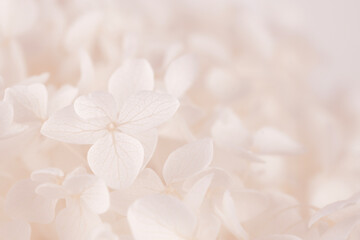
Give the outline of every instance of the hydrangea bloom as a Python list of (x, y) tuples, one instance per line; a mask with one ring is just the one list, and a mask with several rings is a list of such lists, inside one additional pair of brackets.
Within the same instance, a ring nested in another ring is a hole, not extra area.
[(359, 130), (360, 126), (359, 88), (353, 84), (340, 87), (314, 80), (313, 69), (318, 69), (319, 53), (309, 40), (302, 36), (297, 8), (286, 0), (279, 4), (256, 0), (181, 0), (176, 1), (156, 0), (107, 1), (85, 0), (0, 0), (0, 240), (314, 240), (360, 240)]

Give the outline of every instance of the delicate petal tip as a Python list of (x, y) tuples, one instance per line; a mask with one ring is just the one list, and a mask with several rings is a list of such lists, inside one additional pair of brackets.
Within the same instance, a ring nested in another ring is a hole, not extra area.
[(109, 187), (116, 189), (121, 189), (129, 187), (135, 180), (143, 164), (144, 158), (144, 148), (138, 140), (130, 136), (115, 132), (117, 133), (108, 134), (99, 140), (89, 149), (87, 157), (90, 168), (94, 173), (96, 175), (104, 179)]
[(197, 140), (187, 144), (177, 149), (170, 154), (167, 159), (164, 165), (163, 170), (163, 176), (167, 184), (170, 184), (174, 182), (182, 181), (206, 169), (210, 164), (212, 160), (213, 156), (213, 141), (209, 138), (204, 138), (206, 139)]

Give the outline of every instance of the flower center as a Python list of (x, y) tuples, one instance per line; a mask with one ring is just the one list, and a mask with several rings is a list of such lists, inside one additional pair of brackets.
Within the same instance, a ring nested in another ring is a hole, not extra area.
[(115, 130), (117, 126), (116, 123), (111, 122), (111, 124), (110, 122), (107, 126), (107, 130), (111, 132)]

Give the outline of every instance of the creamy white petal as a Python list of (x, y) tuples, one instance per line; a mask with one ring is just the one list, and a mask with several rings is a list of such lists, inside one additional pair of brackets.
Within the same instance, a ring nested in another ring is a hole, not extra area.
[(10, 103), (4, 102), (0, 102), (0, 135), (3, 135), (8, 129), (11, 125), (13, 121), (13, 108)]
[(86, 239), (89, 240), (119, 240), (119, 238), (112, 232), (111, 227), (109, 224), (100, 224), (100, 225), (93, 229), (91, 231), (87, 237)]
[(199, 217), (196, 235), (196, 239), (201, 240), (214, 240), (218, 239), (218, 235), (221, 227), (221, 222), (216, 216), (211, 213), (207, 213), (205, 214), (201, 214)]
[(217, 212), (220, 218), (221, 218), (224, 225), (233, 235), (240, 239), (244, 239), (245, 240), (249, 239), (248, 235), (241, 224), (236, 214), (236, 209), (235, 204), (232, 197), (231, 198), (230, 192), (226, 191), (224, 194), (222, 203), (222, 207), (221, 209), (217, 209)]
[(17, 219), (21, 219), (29, 222), (46, 223), (50, 223), (53, 219), (55, 215), (55, 209), (56, 201), (51, 199), (46, 198), (40, 195), (36, 194), (35, 190), (38, 185), (39, 184), (30, 180), (21, 180), (14, 185), (9, 191), (6, 197), (5, 205), (5, 209), (8, 214), (12, 217)]
[(179, 106), (179, 101), (175, 98), (170, 95), (148, 91), (142, 91), (131, 96), (125, 101), (121, 110), (119, 114), (119, 129), (125, 132), (135, 133), (145, 131), (156, 127), (170, 119), (174, 115), (177, 110)]
[(196, 182), (192, 187), (186, 194), (184, 198), (184, 203), (191, 209), (195, 212), (199, 211), (200, 208), (205, 198), (207, 192), (210, 186), (213, 176), (212, 174), (208, 174)]
[(132, 136), (139, 140), (142, 145), (144, 149), (144, 158), (143, 169), (148, 164), (154, 153), (157, 145), (158, 139), (158, 134), (157, 129), (154, 128), (143, 132), (132, 134)]
[(68, 240), (72, 239), (81, 240), (87, 240), (87, 237), (92, 230), (102, 222), (99, 216), (93, 213), (87, 208), (80, 205), (75, 205), (75, 204), (66, 207), (58, 213), (55, 223), (56, 223), (56, 229), (59, 240)]
[(139, 141), (132, 137), (118, 132), (114, 132), (108, 134), (99, 140), (92, 146), (88, 152), (88, 162), (91, 169), (95, 174), (105, 180), (109, 187), (118, 189), (119, 188), (125, 188), (131, 185), (136, 178), (143, 164), (144, 158), (144, 149)]
[(153, 195), (138, 200), (130, 206), (128, 213), (128, 221), (135, 240), (179, 240), (192, 239), (195, 233), (196, 223), (196, 218), (182, 202), (174, 197), (163, 195)]
[(36, 21), (38, 16), (38, 6), (35, 0), (2, 0), (0, 3), (0, 29), (3, 34), (8, 37), (12, 37), (15, 36), (20, 35), (30, 30)]
[(87, 121), (79, 117), (75, 112), (72, 105), (58, 111), (49, 118), (43, 125), (41, 129), (41, 132), (44, 136), (60, 141), (77, 144), (91, 144), (95, 142), (106, 134), (106, 121), (96, 119), (91, 121)]
[(254, 151), (264, 154), (298, 154), (303, 152), (301, 146), (292, 139), (283, 133), (276, 129), (271, 127), (265, 127), (260, 129), (254, 134), (253, 139), (253, 145)]
[(355, 227), (359, 226), (360, 222), (360, 216), (359, 214), (355, 214), (349, 217), (348, 217), (341, 221), (337, 223), (332, 227), (330, 228), (321, 235), (321, 240), (347, 240), (350, 236)]
[(184, 95), (186, 92), (192, 85), (196, 78), (198, 69), (197, 65), (197, 61), (196, 61), (194, 56), (187, 54), (189, 55), (184, 55), (172, 61), (167, 70), (165, 76), (164, 80), (165, 82), (165, 86), (168, 92), (169, 93), (178, 98)]
[(109, 80), (108, 89), (109, 92), (112, 93), (116, 100), (120, 105), (131, 95), (136, 93), (140, 91), (149, 91), (153, 90), (154, 86), (154, 74), (151, 66), (147, 60), (143, 59), (136, 59), (132, 60), (128, 60), (119, 68), (113, 73)]
[(95, 74), (93, 62), (88, 52), (84, 50), (81, 50), (79, 54), (80, 62), (80, 79), (78, 83), (78, 87), (81, 92), (84, 92), (89, 89), (96, 79), (95, 78)]
[(330, 215), (342, 209), (355, 204), (359, 202), (360, 200), (360, 193), (356, 194), (350, 198), (345, 200), (338, 201), (330, 204), (326, 206), (317, 212), (313, 215), (311, 217), (308, 224), (308, 227), (310, 227), (315, 223), (322, 218)]
[(36, 83), (44, 84), (49, 80), (50, 74), (46, 72), (38, 75), (34, 75), (27, 78), (19, 83), (22, 85), (28, 85)]
[(36, 193), (46, 198), (53, 199), (55, 200), (65, 198), (67, 197), (69, 193), (68, 192), (63, 186), (53, 183), (44, 183), (39, 185), (38, 185), (35, 190)]
[(24, 122), (32, 121), (46, 118), (47, 114), (48, 95), (46, 87), (42, 84), (38, 83), (35, 83), (27, 86), (23, 85), (18, 85), (7, 89), (5, 93), (5, 100), (13, 103), (14, 111), (14, 115), (15, 121)]
[(201, 139), (187, 144), (177, 149), (170, 154), (167, 159), (164, 165), (163, 170), (163, 176), (167, 184), (182, 181), (206, 169), (210, 164), (212, 160), (213, 156), (213, 144), (211, 139)]
[(63, 177), (64, 177), (64, 173), (61, 169), (57, 168), (46, 168), (42, 169), (36, 170), (31, 173), (31, 179), (32, 181), (41, 182), (50, 182), (55, 183)]
[(91, 12), (87, 12), (76, 19), (68, 29), (65, 39), (65, 45), (69, 51), (75, 51), (84, 48), (89, 48), (93, 42), (103, 17), (101, 13), (95, 11)]
[(74, 103), (74, 110), (80, 117), (84, 119), (103, 118), (108, 118), (109, 122), (115, 120), (117, 113), (117, 109), (115, 101), (112, 95), (106, 92), (94, 92), (87, 95), (81, 96), (76, 99)]
[(74, 87), (70, 85), (62, 85), (57, 91), (53, 92), (50, 96), (48, 107), (48, 116), (50, 116), (60, 109), (64, 108), (69, 105), (72, 104), (79, 91), (78, 88)]
[(240, 119), (233, 110), (229, 108), (222, 110), (218, 117), (214, 123), (211, 128), (211, 134), (214, 140), (215, 144), (224, 149), (236, 153), (241, 149), (248, 147), (250, 142), (250, 135), (247, 129), (243, 125)]
[(164, 191), (165, 187), (162, 181), (155, 171), (149, 168), (145, 168), (145, 169), (141, 171), (139, 175), (133, 184), (129, 188), (122, 190), (118, 190), (111, 192), (111, 209), (124, 216), (126, 216), (129, 207), (136, 199), (152, 194), (160, 193)]
[(81, 199), (87, 206), (90, 210), (97, 214), (101, 214), (105, 212), (109, 209), (110, 203), (110, 198), (108, 189), (103, 179), (97, 178), (93, 184), (92, 185), (92, 186), (86, 189), (82, 192), (80, 197)]
[(254, 239), (255, 240), (301, 240), (303, 239), (299, 237), (294, 235), (284, 234), (271, 234), (273, 235), (269, 235), (261, 237)]

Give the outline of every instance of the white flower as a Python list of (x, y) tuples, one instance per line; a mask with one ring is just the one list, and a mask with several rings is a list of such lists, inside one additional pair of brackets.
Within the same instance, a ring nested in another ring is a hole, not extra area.
[(152, 70), (146, 61), (138, 60), (126, 64), (114, 73), (109, 82), (109, 90), (113, 95), (106, 92), (95, 92), (85, 96), (81, 96), (76, 99), (73, 106), (66, 107), (53, 115), (43, 126), (41, 131), (44, 135), (61, 141), (79, 144), (93, 144), (88, 153), (88, 160), (91, 170), (98, 176), (103, 177), (111, 188), (126, 188), (135, 180), (140, 170), (144, 165), (144, 154), (146, 154), (145, 163), (149, 160), (156, 142), (156, 136), (153, 129), (171, 118), (176, 111), (179, 105), (178, 101), (170, 95), (141, 90), (152, 88)]

